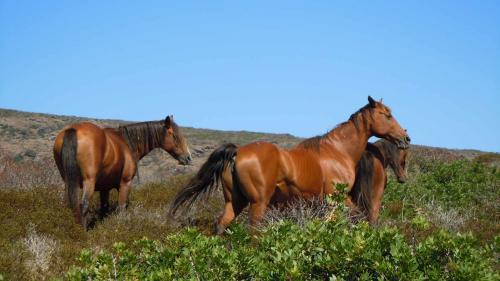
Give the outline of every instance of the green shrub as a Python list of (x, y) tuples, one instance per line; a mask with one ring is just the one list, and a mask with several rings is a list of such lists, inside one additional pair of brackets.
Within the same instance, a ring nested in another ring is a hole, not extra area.
[(397, 183), (393, 176), (389, 178), (388, 185), (385, 191), (384, 200), (385, 209), (382, 213), (381, 221), (402, 225), (402, 223), (411, 223), (415, 216), (423, 216), (430, 220), (438, 228), (443, 228), (451, 230), (472, 231), (483, 241), (491, 241), (500, 231), (497, 223), (500, 219), (498, 209), (500, 198), (498, 191), (500, 187), (500, 172), (495, 168), (476, 161), (463, 160), (447, 163), (432, 161), (423, 161), (416, 171), (411, 172), (409, 181), (404, 184)]
[[(89, 232), (84, 232), (75, 220), (65, 201), (64, 187), (22, 189), (0, 189), (0, 276), (0, 280), (38, 280), (64, 276), (72, 280), (95, 279), (198, 280), (210, 279), (267, 280), (335, 280), (367, 279), (394, 280), (498, 280), (499, 263), (493, 258), (499, 256), (499, 199), (500, 174), (496, 168), (465, 160), (451, 163), (422, 161), (411, 169), (409, 181), (405, 184), (398, 184), (391, 176), (385, 194), (379, 228), (372, 228), (363, 223), (354, 225), (344, 220), (345, 208), (333, 208), (340, 212), (328, 217), (338, 219), (327, 222), (305, 219), (296, 224), (289, 221), (275, 223), (250, 231), (242, 224), (232, 225), (223, 237), (205, 236), (212, 232), (214, 218), (220, 214), (223, 205), (219, 194), (195, 206), (189, 215), (174, 219), (168, 215), (168, 207), (173, 197), (188, 179), (189, 175), (172, 177), (163, 183), (134, 186), (131, 195), (129, 208), (123, 213), (112, 212), (103, 220), (98, 220)], [(30, 236), (29, 223), (35, 224), (38, 235), (53, 239), (58, 245), (51, 258), (51, 263), (43, 278), (30, 272), (29, 262), (33, 257), (23, 243)], [(96, 216), (99, 199), (96, 192), (91, 203), (92, 214)], [(117, 205), (117, 191), (111, 191), (111, 208)], [(324, 200), (334, 204), (342, 201), (342, 197), (332, 196)], [(246, 222), (244, 213), (238, 221)], [(451, 228), (446, 222), (460, 225)]]
[(122, 243), (116, 243), (112, 251), (103, 251), (93, 257), (87, 249), (81, 253), (79, 259), (81, 266), (72, 268), (66, 276), (69, 280), (103, 280), (107, 279), (130, 280), (387, 280), (498, 280), (500, 276), (494, 269), (494, 255), (499, 253), (492, 244), (482, 248), (471, 235), (452, 234), (441, 231), (414, 245), (407, 243), (402, 235), (394, 228), (371, 228), (365, 223), (353, 225), (344, 220), (333, 222), (312, 221), (302, 227), (287, 221), (270, 226), (257, 236), (250, 236), (242, 225), (233, 225), (224, 237), (214, 236), (205, 236), (195, 229), (189, 228), (177, 234), (170, 235), (164, 243), (147, 239), (138, 240), (130, 247)]

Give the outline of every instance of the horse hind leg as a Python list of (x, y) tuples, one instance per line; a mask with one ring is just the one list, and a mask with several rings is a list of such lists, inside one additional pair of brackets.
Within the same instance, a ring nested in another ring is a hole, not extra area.
[(89, 202), (94, 192), (95, 188), (95, 178), (88, 178), (83, 181), (83, 188), (82, 199), (80, 205), (81, 222), (85, 230), (87, 231), (89, 226), (88, 223)]
[(249, 224), (253, 226), (257, 225), (263, 218), (268, 206), (268, 202), (255, 202), (250, 204), (249, 217)]
[(224, 190), (225, 204), (223, 212), (217, 221), (215, 231), (217, 235), (223, 234), (228, 225), (237, 217), (248, 204), (248, 200), (244, 196), (238, 189), (234, 188), (226, 187), (224, 185)]
[(127, 181), (122, 180), (120, 184), (118, 202), (118, 210), (120, 211), (124, 211), (126, 208), (128, 204), (129, 200), (129, 195), (131, 187), (130, 188), (131, 182), (131, 180), (125, 180)]
[(109, 210), (109, 194), (110, 190), (108, 189), (104, 189), (100, 191), (100, 218), (103, 219), (107, 214)]

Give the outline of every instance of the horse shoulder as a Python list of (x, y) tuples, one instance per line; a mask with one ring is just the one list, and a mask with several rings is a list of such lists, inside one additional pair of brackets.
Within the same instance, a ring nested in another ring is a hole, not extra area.
[(350, 189), (353, 185), (355, 180), (356, 174), (356, 163), (353, 163), (351, 158), (339, 151), (331, 151), (329, 155), (324, 155), (321, 160), (321, 165), (325, 175), (325, 190), (333, 192), (333, 187), (337, 184), (346, 184)]

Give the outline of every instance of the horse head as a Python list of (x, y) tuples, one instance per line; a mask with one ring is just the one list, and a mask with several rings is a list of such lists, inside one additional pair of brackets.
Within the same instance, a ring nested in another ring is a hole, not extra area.
[(378, 137), (386, 139), (397, 145), (398, 148), (404, 149), (409, 147), (410, 138), (406, 131), (399, 124), (396, 119), (392, 114), (390, 109), (381, 102), (383, 101), (376, 101), (369, 96), (368, 98), (369, 104), (364, 108), (369, 109), (364, 111), (364, 114), (370, 115), (364, 119), (367, 120), (372, 134)]
[(192, 159), (191, 154), (188, 147), (187, 141), (184, 137), (178, 126), (174, 121), (172, 115), (165, 117), (164, 125), (166, 132), (164, 135), (162, 140), (161, 147), (177, 160), (183, 165), (187, 165), (191, 163)]

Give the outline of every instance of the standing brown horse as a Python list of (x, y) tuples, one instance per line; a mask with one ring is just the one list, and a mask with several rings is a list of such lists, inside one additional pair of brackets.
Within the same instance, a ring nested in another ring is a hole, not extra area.
[(408, 153), (408, 149), (401, 149), (392, 143), (382, 139), (373, 144), (368, 143), (367, 148), (357, 165), (356, 170), (356, 180), (349, 194), (356, 206), (356, 211), (359, 211), (366, 216), (370, 224), (374, 225), (377, 223), (384, 191), (387, 183), (387, 176), (385, 169), (390, 166), (400, 183), (404, 183), (407, 179), (406, 164), (406, 158)]
[(174, 214), (182, 204), (190, 206), (199, 195), (214, 189), (218, 182), (222, 181), (225, 200), (224, 210), (218, 221), (216, 232), (221, 233), (246, 206), (250, 203), (249, 218), (252, 225), (260, 220), (269, 204), (283, 202), (296, 197), (309, 198), (334, 193), (334, 184), (345, 183), (350, 187), (354, 184), (356, 164), (360, 159), (371, 135), (386, 138), (402, 147), (408, 147), (409, 137), (392, 115), (389, 108), (369, 97), (369, 103), (351, 116), (348, 121), (341, 124), (325, 135), (306, 140), (289, 150), (284, 150), (271, 143), (265, 142), (256, 142), (238, 148), (232, 144), (226, 144), (215, 150), (196, 175), (175, 198), (171, 210)]
[[(106, 214), (109, 205), (108, 201), (110, 188), (119, 188), (119, 208), (122, 209), (126, 206), (130, 189), (130, 184), (137, 171), (137, 162), (155, 148), (162, 148), (179, 161), (180, 164), (186, 165), (191, 162), (191, 157), (186, 140), (171, 115), (164, 120), (139, 123), (121, 126), (117, 129), (111, 128), (101, 128), (89, 122), (84, 122), (65, 127), (56, 137), (54, 145), (54, 158), (61, 175), (66, 185), (70, 206), (73, 210), (77, 221), (87, 229), (86, 216), (88, 212), (88, 202), (95, 190), (100, 191), (101, 214)], [(82, 201), (79, 207), (78, 192), (78, 187), (83, 188)]]

